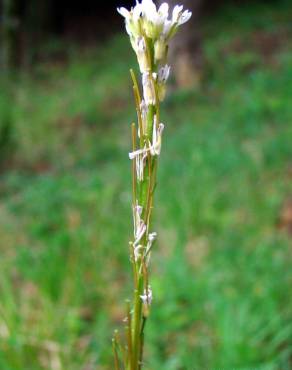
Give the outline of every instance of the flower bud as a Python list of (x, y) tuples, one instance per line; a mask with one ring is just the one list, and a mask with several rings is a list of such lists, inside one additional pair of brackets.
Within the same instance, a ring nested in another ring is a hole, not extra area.
[(166, 85), (164, 84), (159, 84), (158, 87), (158, 97), (161, 103), (165, 98), (166, 94)]
[(164, 59), (166, 55), (166, 44), (164, 39), (162, 38), (160, 38), (155, 42), (154, 47), (154, 55), (155, 61), (160, 61)]
[(165, 97), (166, 93), (166, 83), (168, 79), (170, 72), (170, 68), (166, 63), (166, 65), (160, 68), (158, 72), (158, 79), (157, 77), (158, 85), (158, 96), (160, 101), (163, 101)]
[(140, 69), (141, 73), (143, 73), (149, 71), (149, 65), (147, 55), (146, 43), (144, 37), (140, 37), (137, 42), (137, 44), (135, 49), (137, 56)]
[(142, 77), (143, 93), (145, 102), (147, 106), (156, 104), (156, 99), (155, 88), (153, 80), (150, 76), (150, 73), (148, 72), (144, 73), (143, 73)]

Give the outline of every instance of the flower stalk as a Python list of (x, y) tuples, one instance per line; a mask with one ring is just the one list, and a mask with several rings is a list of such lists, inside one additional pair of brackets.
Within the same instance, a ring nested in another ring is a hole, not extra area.
[(133, 90), (137, 116), (137, 126), (134, 122), (131, 127), (132, 143), (132, 151), (128, 154), (132, 164), (132, 199), (133, 221), (133, 238), (130, 242), (130, 260), (132, 265), (134, 292), (132, 305), (127, 301), (127, 310), (125, 334), (125, 345), (121, 345), (117, 332), (113, 340), (113, 345), (115, 369), (134, 370), (142, 369), (144, 361), (144, 330), (151, 307), (153, 295), (149, 280), (149, 266), (152, 248), (158, 234), (151, 230), (152, 215), (158, 160), (160, 156), (164, 124), (160, 122), (160, 103), (164, 100), (166, 93), (166, 83), (170, 73), (170, 68), (167, 64), (167, 55), (170, 41), (181, 25), (190, 19), (192, 13), (187, 10), (183, 11), (183, 6), (176, 5), (169, 19), (169, 4), (163, 3), (158, 10), (152, 0), (143, 0), (135, 5), (130, 11), (122, 7), (117, 10), (125, 19), (126, 30), (130, 38), (131, 44), (136, 54), (141, 74), (141, 89), (133, 69), (129, 71), (133, 82)]

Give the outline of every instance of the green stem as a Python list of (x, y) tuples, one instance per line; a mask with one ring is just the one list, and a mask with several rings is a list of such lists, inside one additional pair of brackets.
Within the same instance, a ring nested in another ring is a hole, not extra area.
[[(144, 294), (145, 280), (141, 266), (142, 262), (141, 261), (137, 263), (138, 281), (137, 288), (134, 295), (134, 302), (133, 313), (134, 317), (133, 324), (133, 344), (134, 370), (139, 370), (142, 368), (142, 364), (144, 333), (143, 333), (146, 320), (143, 314), (143, 304), (140, 296)], [(138, 184), (140, 189), (139, 194), (138, 204), (143, 207), (142, 217), (146, 223), (147, 230), (149, 230), (150, 215), (150, 210), (149, 208), (152, 202), (149, 198), (152, 198), (153, 194), (152, 188), (153, 184), (152, 173), (151, 169), (156, 161), (152, 156), (148, 156), (146, 162), (144, 170), (144, 178), (142, 182)], [(154, 106), (149, 106), (147, 121), (147, 132), (149, 140), (152, 140), (153, 121), (156, 110)], [(142, 241), (142, 245), (146, 248), (147, 240), (147, 235), (145, 235)]]
[(144, 294), (143, 293), (143, 287), (144, 283), (143, 279), (143, 275), (140, 275), (139, 278), (138, 283), (138, 287), (135, 291), (134, 302), (134, 313), (133, 334), (133, 356), (134, 370), (137, 370), (139, 365), (139, 356), (141, 345), (140, 334), (141, 336), (141, 330), (142, 308), (142, 301), (140, 295)]

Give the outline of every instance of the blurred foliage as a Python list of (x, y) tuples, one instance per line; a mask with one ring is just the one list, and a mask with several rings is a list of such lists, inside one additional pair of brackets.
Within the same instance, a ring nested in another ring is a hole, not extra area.
[[(145, 369), (174, 370), (184, 369), (289, 370), (292, 362), (291, 235), (292, 219), (282, 213), (291, 196), (292, 120), (292, 31), (289, 5), (283, 5), (255, 5), (251, 8), (227, 8), (206, 24), (204, 47), (207, 61), (205, 81), (202, 91), (177, 91), (170, 95), (163, 109), (163, 120), (167, 125), (160, 168), (155, 217), (159, 239), (153, 255), (152, 287), (155, 293), (152, 314), (148, 324)], [(123, 300), (130, 295), (130, 270), (127, 247), (131, 227), (129, 162), (127, 152), (130, 146), (129, 125), (134, 116), (128, 67), (136, 65), (126, 37), (116, 36), (98, 50), (72, 50), (68, 62), (44, 62), (36, 67), (34, 77), (24, 74), (15, 77), (14, 82), (1, 81), (0, 110), (0, 156), (2, 168), (0, 187), (0, 251), (0, 368), (4, 370), (112, 369), (110, 340), (113, 329), (120, 324), (124, 316)]]

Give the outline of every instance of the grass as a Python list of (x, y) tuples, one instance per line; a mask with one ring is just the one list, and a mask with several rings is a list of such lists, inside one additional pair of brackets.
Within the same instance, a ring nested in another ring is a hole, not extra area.
[[(287, 4), (255, 5), (251, 8), (226, 8), (205, 24), (206, 77), (202, 91), (178, 91), (169, 96), (163, 111), (163, 121), (167, 124), (159, 174), (155, 220), (160, 238), (153, 256), (152, 286), (155, 293), (151, 318), (148, 325), (145, 370), (290, 370), (292, 365), (291, 247), (291, 235), (280, 227), (282, 206), (291, 198), (292, 118), (292, 94), (291, 13)], [(128, 242), (131, 224), (129, 166), (127, 155), (130, 145), (129, 124), (134, 118), (128, 67), (136, 65), (126, 38), (118, 35), (98, 50), (82, 51), (82, 58), (73, 53), (66, 66), (48, 63), (38, 66), (35, 78), (23, 74), (12, 86), (1, 82), (5, 93), (0, 96), (1, 135), (0, 144), (2, 172), (0, 186), (0, 251), (0, 368), (4, 370), (71, 370), (112, 369), (110, 340), (113, 328), (119, 325), (125, 314), (123, 299), (129, 296)], [(272, 50), (264, 48), (273, 42)]]

